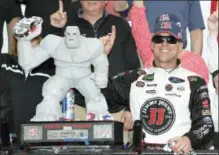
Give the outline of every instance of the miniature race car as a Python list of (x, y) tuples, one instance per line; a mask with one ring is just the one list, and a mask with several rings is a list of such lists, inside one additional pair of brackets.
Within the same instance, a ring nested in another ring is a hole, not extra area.
[(28, 18), (24, 18), (18, 22), (15, 26), (13, 30), (14, 32), (14, 36), (18, 39), (23, 38), (21, 37), (25, 37), (29, 35), (29, 33), (33, 32), (35, 30), (36, 26), (43, 23), (43, 19), (40, 17), (32, 16), (34, 17)]

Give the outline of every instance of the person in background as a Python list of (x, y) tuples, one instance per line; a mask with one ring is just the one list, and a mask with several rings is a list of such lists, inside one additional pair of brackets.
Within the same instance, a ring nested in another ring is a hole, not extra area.
[[(153, 52), (151, 48), (151, 33), (149, 29), (149, 25), (146, 17), (147, 11), (145, 11), (145, 9), (143, 1), (135, 1), (133, 4), (131, 11), (132, 31), (133, 36), (136, 42), (136, 45), (138, 49), (138, 52), (140, 56), (145, 67), (149, 67), (152, 66), (152, 61), (153, 63), (154, 57)], [(191, 52), (187, 52), (183, 50), (180, 54), (179, 57), (181, 61), (181, 66), (187, 69), (196, 73), (205, 79), (206, 83), (208, 83), (209, 79), (208, 69), (203, 58), (195, 53)], [(178, 18), (174, 15), (174, 22), (178, 24), (178, 26), (182, 25)], [(170, 18), (167, 13), (162, 16), (162, 20), (166, 20)]]
[[(13, 36), (13, 27), (18, 20), (22, 17), (21, 8), (20, 10), (20, 5), (18, 4), (13, 0), (1, 0), (0, 3), (0, 46), (1, 54), (2, 56), (2, 52), (12, 54), (10, 55), (14, 55), (16, 52), (16, 40)], [(0, 117), (7, 117), (9, 121), (10, 128), (10, 132), (13, 132), (13, 124), (11, 101), (11, 88), (7, 78), (2, 71), (0, 67)], [(3, 28), (5, 21), (7, 25), (7, 33), (8, 39), (7, 51), (2, 51), (2, 47), (4, 39), (3, 41)], [(2, 61), (2, 60), (0, 57), (0, 65)]]
[[(191, 40), (191, 51), (196, 53), (200, 55), (202, 54), (203, 38), (203, 31), (201, 31), (205, 28), (204, 24), (201, 10), (199, 1), (163, 1), (155, 0), (157, 1), (150, 0), (148, 1), (144, 1), (144, 4), (146, 8), (147, 12), (147, 18), (149, 25), (149, 26), (151, 33), (154, 33), (153, 26), (155, 22), (155, 19), (161, 14), (167, 13), (171, 13), (177, 16), (180, 20), (182, 24), (183, 36), (183, 48), (185, 49), (187, 45), (187, 36), (186, 29), (188, 28), (190, 32)], [(126, 0), (122, 1), (115, 1), (114, 3), (114, 7), (116, 11), (120, 12), (131, 8), (133, 0)]]
[[(109, 78), (112, 78), (118, 74), (130, 70), (139, 68), (140, 64), (134, 40), (132, 36), (131, 30), (129, 25), (124, 19), (108, 14), (105, 9), (106, 5), (106, 1), (87, 1), (83, 0), (80, 1), (82, 8), (78, 10), (78, 17), (73, 21), (71, 17), (70, 9), (64, 10), (62, 1), (58, 1), (60, 2), (59, 9), (55, 13), (51, 15), (51, 23), (54, 27), (61, 28), (63, 31), (65, 26), (72, 25), (78, 26), (80, 30), (81, 34), (87, 37), (95, 37), (100, 38), (107, 35), (112, 32), (111, 31), (113, 25), (116, 29), (116, 36), (115, 41), (112, 48), (108, 54), (109, 66)], [(118, 121), (122, 121), (124, 124), (124, 128), (126, 131), (124, 137), (126, 137), (128, 133), (127, 130), (131, 129), (132, 125), (132, 120), (130, 111), (128, 103), (126, 101), (122, 102), (114, 100), (112, 94), (108, 93), (103, 88), (102, 92), (106, 97), (110, 113), (112, 113), (114, 119)], [(84, 100), (84, 99), (80, 94), (76, 92), (75, 97), (76, 95), (75, 101), (76, 105), (75, 107), (76, 115), (76, 119), (84, 120), (86, 115)], [(128, 137), (123, 140), (125, 143), (128, 141)]]
[(212, 111), (212, 116), (215, 128), (214, 145), (215, 149), (218, 149), (218, 126), (218, 102), (219, 84), (219, 76), (218, 59), (218, 9), (215, 11), (209, 16), (208, 21), (208, 26), (209, 34), (207, 40), (209, 52), (208, 62), (207, 63), (209, 68), (209, 72), (211, 73), (213, 81), (213, 84), (215, 88), (213, 94), (211, 107)]

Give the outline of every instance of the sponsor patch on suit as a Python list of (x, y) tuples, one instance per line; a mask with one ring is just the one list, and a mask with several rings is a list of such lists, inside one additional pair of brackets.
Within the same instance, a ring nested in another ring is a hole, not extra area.
[(153, 81), (154, 79), (154, 72), (153, 74), (149, 74), (145, 75), (142, 79), (145, 81)]
[(165, 98), (155, 97), (156, 98), (151, 98), (145, 101), (145, 103), (141, 106), (140, 113), (140, 119), (142, 120), (143, 124), (143, 130), (146, 132), (151, 134), (152, 135), (161, 135), (169, 131), (174, 123), (176, 117), (175, 110), (171, 102)]
[(149, 94), (156, 94), (156, 90), (146, 90), (146, 93)]
[(185, 80), (177, 77), (170, 77), (169, 80), (170, 82), (175, 83), (181, 83), (185, 82)]
[(165, 90), (167, 91), (171, 91), (173, 88), (174, 87), (170, 84), (166, 84), (168, 85), (165, 85)]
[(185, 88), (183, 86), (179, 86), (178, 85), (177, 90), (183, 92), (181, 91), (185, 91)]
[(157, 87), (157, 84), (147, 84), (147, 87)]
[(136, 83), (136, 87), (144, 87), (145, 85), (146, 84), (142, 81), (137, 81)]

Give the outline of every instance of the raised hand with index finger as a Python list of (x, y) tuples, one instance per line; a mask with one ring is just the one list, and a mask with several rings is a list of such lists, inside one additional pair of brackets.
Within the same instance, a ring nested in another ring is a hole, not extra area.
[(116, 37), (116, 28), (113, 24), (111, 31), (112, 32), (107, 35), (99, 38), (99, 40), (103, 43), (104, 47), (104, 51), (107, 56), (109, 53), (110, 53), (115, 41)]
[(67, 14), (68, 13), (64, 12), (63, 2), (62, 0), (58, 0), (59, 2), (59, 7), (58, 11), (57, 11), (50, 16), (50, 24), (55, 27), (59, 28), (63, 28), (67, 22)]

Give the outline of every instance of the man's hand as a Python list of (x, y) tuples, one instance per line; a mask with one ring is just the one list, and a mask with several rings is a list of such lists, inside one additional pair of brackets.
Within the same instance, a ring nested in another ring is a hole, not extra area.
[(104, 52), (107, 56), (111, 51), (112, 47), (113, 47), (116, 36), (116, 28), (113, 24), (112, 28), (112, 32), (105, 36), (99, 38), (99, 40), (103, 43), (104, 47)]
[(121, 117), (121, 122), (125, 123), (124, 124), (124, 130), (128, 130), (132, 129), (133, 125), (133, 123), (132, 116), (130, 111), (124, 111)]
[(64, 12), (63, 5), (63, 1), (61, 0), (59, 0), (59, 10), (50, 16), (50, 24), (55, 27), (59, 28), (63, 28), (67, 22), (67, 14), (68, 13)]
[(190, 139), (186, 136), (182, 136), (184, 137), (175, 137), (171, 139), (170, 139), (168, 143), (170, 143), (170, 144), (175, 141), (176, 143), (176, 144), (172, 146), (172, 150), (176, 153), (179, 154), (189, 154), (189, 153), (192, 149), (191, 143)]
[(208, 23), (209, 35), (212, 36), (217, 36), (218, 32), (218, 10), (217, 12), (213, 12), (208, 19)]
[(213, 81), (216, 89), (217, 95), (219, 91), (219, 73), (214, 77)]

